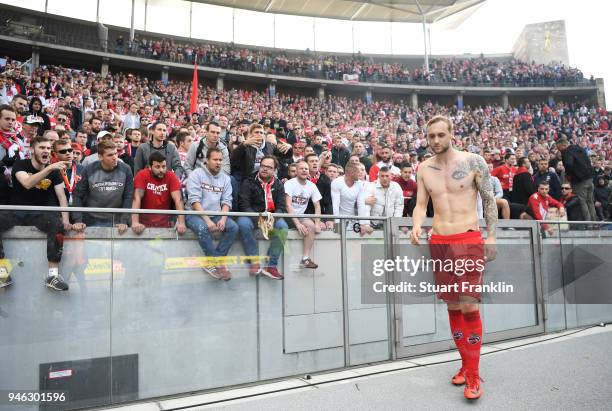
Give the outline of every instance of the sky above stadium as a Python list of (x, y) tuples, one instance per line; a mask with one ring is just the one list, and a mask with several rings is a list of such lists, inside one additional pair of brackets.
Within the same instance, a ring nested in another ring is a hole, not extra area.
[[(307, 49), (323, 51), (418, 55), (423, 53), (422, 25), (417, 24), (336, 20), (262, 13), (178, 0), (136, 0), (135, 17), (135, 29), (171, 35), (225, 42), (291, 49)], [(437, 55), (444, 54), (483, 53), (488, 54), (509, 53), (525, 25), (565, 19), (570, 65), (581, 69), (587, 78), (592, 74), (605, 79), (608, 110), (612, 110), (612, 66), (606, 41), (612, 37), (612, 1), (606, 0), (488, 0), (472, 11), (464, 12), (463, 18), (451, 17), (430, 26), (431, 54)], [(75, 18), (96, 21), (96, 0), (80, 0), (78, 8), (72, 0), (0, 0), (3, 3)], [(99, 18), (102, 23), (125, 27), (130, 27), (131, 0), (100, 0)]]
[(603, 77), (605, 82), (607, 110), (612, 110), (612, 58), (606, 44), (612, 36), (612, 2), (605, 0), (583, 0), (579, 2), (567, 0), (488, 0), (458, 27), (447, 30), (443, 27), (452, 25), (452, 21), (440, 23), (432, 27), (431, 40), (433, 54), (466, 53), (509, 53), (523, 28), (527, 24), (565, 19), (570, 65), (582, 70), (587, 78), (592, 74), (596, 77)]

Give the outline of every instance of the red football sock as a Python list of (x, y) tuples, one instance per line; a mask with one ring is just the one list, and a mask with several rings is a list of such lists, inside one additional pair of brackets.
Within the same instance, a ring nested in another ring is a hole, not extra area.
[(462, 368), (466, 367), (465, 366), (465, 345), (465, 338), (464, 319), (461, 310), (453, 310), (449, 309), (448, 311), (451, 334), (459, 352), (462, 360)]
[(482, 340), (482, 324), (479, 311), (478, 310), (472, 312), (464, 313), (463, 318), (464, 318), (465, 342), (465, 350), (466, 354), (465, 361), (467, 371), (478, 372), (479, 368), (480, 352)]

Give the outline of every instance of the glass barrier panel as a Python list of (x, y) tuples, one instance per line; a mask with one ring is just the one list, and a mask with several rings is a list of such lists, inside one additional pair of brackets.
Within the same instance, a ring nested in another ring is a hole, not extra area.
[[(239, 265), (241, 249), (238, 239), (238, 227), (234, 219), (227, 218), (223, 232), (211, 233), (200, 215), (187, 215), (187, 230), (181, 235), (174, 227), (175, 216), (157, 214), (140, 214), (141, 230), (134, 225), (121, 235), (117, 229), (113, 238), (113, 265), (112, 348), (115, 355), (136, 357), (137, 377), (133, 382), (138, 398), (148, 398), (258, 381), (257, 290), (255, 279), (249, 276)], [(113, 368), (113, 379), (123, 378), (123, 369)], [(123, 398), (114, 398), (114, 402), (121, 402)], [(115, 223), (122, 223), (115, 215)]]
[[(276, 219), (274, 227), (288, 228), (286, 240), (277, 267), (284, 276), (284, 281), (277, 281), (265, 275), (260, 275), (250, 279), (257, 287), (259, 362), (260, 379), (269, 379), (345, 367), (341, 248), (340, 235), (332, 230), (323, 230), (315, 236), (314, 243), (310, 252), (304, 250), (304, 236), (297, 231), (292, 218)], [(257, 236), (258, 249), (252, 252), (260, 258), (262, 268), (271, 261), (265, 259), (273, 254), (271, 244), (275, 234), (269, 235), (270, 240), (265, 240), (258, 231)], [(302, 260), (306, 254), (318, 268), (307, 268)], [(246, 272), (249, 266), (244, 262), (241, 268)], [(245, 224), (243, 217), (240, 225)]]
[(612, 320), (612, 257), (610, 252), (612, 241), (611, 225), (607, 222), (589, 223), (570, 223), (560, 223), (561, 259), (563, 271), (566, 311), (567, 315), (567, 328), (573, 328), (608, 322)]
[[(123, 384), (111, 385), (111, 366), (130, 364), (132, 358), (116, 356), (111, 351), (110, 339), (111, 265), (112, 254), (110, 230), (105, 228), (89, 228), (82, 232), (77, 232), (64, 225), (60, 213), (45, 211), (10, 211), (0, 210), (2, 248), (0, 263), (0, 348), (3, 364), (0, 368), (0, 391), (6, 393), (31, 392), (45, 395), (39, 407), (59, 410), (107, 405), (111, 402), (111, 395), (126, 395), (125, 399), (134, 399)], [(14, 409), (19, 400), (4, 398), (0, 402), (0, 409)], [(19, 410), (38, 409), (39, 403), (20, 404)]]
[(381, 292), (373, 302), (369, 292), (372, 291), (363, 289), (368, 280), (374, 278), (372, 267), (362, 265), (364, 254), (371, 254), (378, 259), (388, 258), (387, 249), (392, 235), (386, 233), (384, 221), (372, 220), (369, 225), (374, 229), (373, 233), (360, 235), (359, 230), (365, 225), (363, 220), (359, 225), (354, 221), (348, 221), (346, 245), (346, 263), (348, 286), (350, 365), (357, 365), (371, 362), (387, 360), (391, 358), (389, 339), (389, 315), (387, 293)]

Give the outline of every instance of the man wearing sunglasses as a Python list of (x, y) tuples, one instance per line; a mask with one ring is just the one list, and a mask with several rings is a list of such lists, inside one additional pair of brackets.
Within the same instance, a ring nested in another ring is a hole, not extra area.
[(571, 185), (568, 183), (563, 183), (561, 186), (561, 194), (560, 201), (564, 206), (566, 210), (567, 216), (568, 221), (585, 221), (585, 218), (583, 214), (582, 209), (581, 199), (575, 194), (573, 192)]
[(82, 173), (83, 167), (74, 160), (74, 150), (70, 141), (66, 139), (59, 139), (54, 142), (52, 146), (53, 152), (54, 162), (64, 162), (66, 166), (65, 170), (60, 171), (64, 184), (64, 190), (70, 206), (72, 203), (72, 196)]

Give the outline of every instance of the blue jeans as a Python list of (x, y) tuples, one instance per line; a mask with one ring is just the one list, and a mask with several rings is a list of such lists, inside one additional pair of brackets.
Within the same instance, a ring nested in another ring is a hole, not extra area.
[(232, 189), (232, 211), (235, 211), (233, 212), (239, 211), (239, 203), (238, 199), (241, 185), (241, 178), (240, 174), (232, 174), (231, 176), (230, 174), (230, 178)]
[[(224, 231), (216, 249), (214, 245), (212, 236), (205, 221), (199, 215), (186, 215), (186, 226), (193, 231), (198, 238), (199, 243), (205, 255), (211, 257), (226, 256), (238, 233), (238, 226), (231, 218), (227, 218)], [(221, 216), (208, 216), (212, 221), (216, 223), (221, 219)]]
[[(274, 229), (270, 231), (271, 243), (267, 254), (269, 258), (268, 266), (277, 266), (279, 257), (283, 249), (287, 237), (288, 229), (288, 224), (281, 218), (275, 220)], [(249, 217), (239, 217), (237, 221), (241, 236), (241, 240), (246, 254), (248, 256), (255, 256), (259, 255), (257, 242), (255, 236), (255, 224), (253, 219)]]

